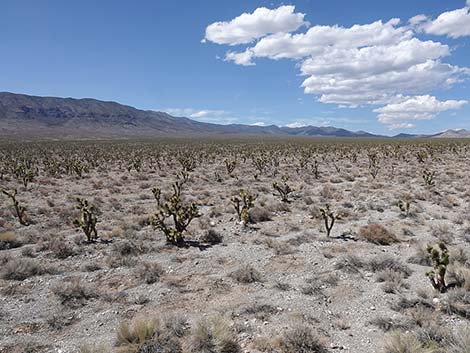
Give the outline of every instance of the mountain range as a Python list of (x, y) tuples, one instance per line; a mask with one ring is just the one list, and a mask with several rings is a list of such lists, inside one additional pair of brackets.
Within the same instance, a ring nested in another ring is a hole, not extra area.
[[(267, 126), (257, 126), (238, 124), (225, 125), (200, 122), (184, 117), (176, 117), (163, 112), (141, 110), (114, 102), (108, 102), (87, 98), (83, 99), (33, 96), (4, 92), (0, 92), (0, 138), (19, 139), (19, 138), (46, 139), (144, 138), (174, 136), (184, 137), (191, 136), (241, 136), (245, 135), (272, 136), (359, 137), (384, 137), (361, 131), (355, 132), (340, 128), (308, 126), (292, 128), (273, 125)], [(462, 137), (470, 137), (470, 131), (464, 130), (450, 130), (436, 135), (414, 135), (400, 134), (395, 137), (447, 137), (451, 138)]]

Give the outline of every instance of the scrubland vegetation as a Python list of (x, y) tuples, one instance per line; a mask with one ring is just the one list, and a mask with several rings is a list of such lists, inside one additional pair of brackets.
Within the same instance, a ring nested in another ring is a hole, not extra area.
[(268, 353), (349, 352), (418, 353), (433, 352), (470, 353), (470, 143), (466, 140), (352, 140), (330, 139), (190, 141), (181, 139), (162, 141), (2, 143), (0, 151), (0, 352), (124, 353), (191, 352), (231, 353), (239, 352)]

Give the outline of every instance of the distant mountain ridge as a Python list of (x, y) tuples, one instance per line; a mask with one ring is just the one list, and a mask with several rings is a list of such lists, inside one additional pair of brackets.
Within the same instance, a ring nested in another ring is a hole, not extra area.
[(9, 138), (81, 139), (106, 138), (126, 138), (178, 136), (233, 135), (294, 136), (343, 137), (382, 137), (362, 131), (354, 132), (342, 128), (309, 126), (292, 128), (273, 125), (269, 126), (257, 126), (238, 124), (223, 125), (201, 122), (183, 117), (175, 117), (163, 112), (141, 110), (114, 102), (108, 102), (87, 98), (82, 99), (32, 96), (5, 92), (0, 92), (0, 137)]

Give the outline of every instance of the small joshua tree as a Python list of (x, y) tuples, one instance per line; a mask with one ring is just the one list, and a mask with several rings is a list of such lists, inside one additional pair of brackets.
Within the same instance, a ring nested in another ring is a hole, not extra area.
[(427, 169), (425, 169), (422, 176), (424, 180), (426, 185), (431, 186), (435, 185), (435, 180), (434, 180), (436, 173), (435, 171), (431, 171)]
[(320, 175), (319, 170), (319, 164), (317, 160), (315, 159), (313, 164), (312, 169), (315, 179), (319, 179)]
[(289, 202), (288, 196), (293, 190), (287, 183), (288, 179), (289, 181), (289, 176), (284, 176), (280, 179), (282, 179), (281, 183), (274, 182), (272, 185), (274, 189), (278, 192), (281, 197), (281, 201), (284, 202)]
[(256, 197), (249, 193), (243, 190), (240, 190), (239, 197), (235, 196), (230, 199), (237, 213), (239, 222), (243, 222), (243, 226), (247, 224), (249, 220), (249, 209), (254, 207), (254, 202)]
[[(183, 204), (180, 194), (180, 187), (173, 185), (174, 193), (172, 197), (166, 203), (162, 205), (157, 213), (152, 217), (150, 221), (154, 229), (161, 230), (165, 235), (168, 242), (176, 245), (180, 245), (184, 243), (184, 232), (194, 218), (200, 217), (197, 205), (193, 203), (187, 204)], [(167, 218), (171, 218), (173, 222), (173, 227), (167, 223)]]
[(427, 249), (428, 255), (431, 260), (434, 269), (426, 273), (426, 275), (430, 280), (433, 287), (440, 292), (443, 293), (447, 290), (448, 286), (446, 284), (445, 280), (445, 276), (449, 262), (449, 254), (445, 244), (441, 242), (436, 249), (432, 246), (428, 246)]
[(159, 188), (154, 188), (153, 187), (152, 192), (157, 203), (157, 206), (160, 207), (161, 205), (161, 189)]
[(372, 153), (368, 155), (369, 159), (369, 172), (370, 174), (373, 178), (374, 179), (376, 178), (378, 174), (380, 169), (380, 165), (378, 157), (378, 155), (374, 153)]
[(236, 167), (237, 163), (236, 160), (229, 161), (228, 159), (225, 159), (224, 164), (225, 162), (226, 169), (228, 174), (231, 176)]
[(26, 218), (26, 207), (19, 204), (19, 202), (16, 198), (17, 193), (17, 189), (15, 189), (11, 192), (9, 192), (3, 189), (0, 189), (4, 195), (5, 195), (10, 198), (13, 204), (15, 211), (16, 214), (20, 223), (20, 224), (25, 226), (29, 225)]
[(330, 209), (330, 205), (328, 203), (324, 208), (320, 208), (320, 214), (322, 218), (324, 221), (325, 228), (327, 232), (327, 236), (329, 237), (332, 229), (336, 220), (341, 218), (336, 213)]
[(77, 204), (76, 207), (80, 212), (80, 217), (72, 222), (77, 228), (81, 228), (85, 234), (88, 242), (92, 242), (97, 239), (98, 235), (96, 228), (97, 220), (97, 211), (96, 207), (88, 202), (88, 200), (81, 198), (76, 199)]
[(34, 181), (35, 175), (36, 177), (36, 172), (29, 165), (29, 167), (25, 164), (20, 164), (18, 165), (17, 165), (14, 171), (15, 176), (21, 181), (25, 189), (26, 189), (29, 183)]
[(397, 203), (398, 208), (399, 206), (400, 211), (404, 213), (406, 215), (404, 216), (409, 216), (410, 212), (410, 200), (407, 198), (404, 199), (406, 200), (399, 200)]

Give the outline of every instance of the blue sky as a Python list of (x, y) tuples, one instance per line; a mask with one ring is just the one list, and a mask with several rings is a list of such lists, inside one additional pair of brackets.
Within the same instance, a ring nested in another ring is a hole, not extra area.
[(463, 0), (350, 1), (338, 0), (303, 0), (287, 2), (242, 0), (236, 1), (205, 0), (191, 1), (123, 1), (3, 0), (0, 4), (0, 90), (27, 94), (112, 100), (144, 109), (162, 110), (204, 121), (223, 123), (270, 124), (297, 126), (306, 125), (326, 125), (379, 133), (418, 132), (429, 133), (451, 128), (470, 128), (470, 13)]

